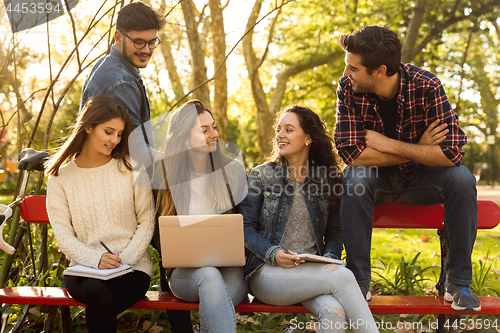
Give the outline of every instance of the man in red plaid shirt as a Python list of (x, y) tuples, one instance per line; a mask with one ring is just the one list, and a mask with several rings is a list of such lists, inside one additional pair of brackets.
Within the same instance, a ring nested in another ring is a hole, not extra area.
[(344, 173), (340, 213), (341, 224), (347, 257), (347, 265), (353, 272), (368, 301), (371, 297), (369, 290), (371, 276), (370, 251), (374, 205), (395, 201), (424, 206), (440, 204), (444, 205), (444, 236), (449, 248), (446, 265), (442, 268), (447, 275), (445, 286), (445, 298), (455, 310), (479, 311), (481, 307), (478, 299), (468, 287), (472, 282), (471, 255), (477, 231), (477, 203), (475, 177), (466, 168), (460, 165), (464, 154), (462, 147), (468, 140), (458, 124), (458, 117), (453, 111), (440, 81), (434, 74), (410, 64), (401, 64), (401, 45), (397, 34), (387, 27), (367, 26), (349, 35), (340, 36), (340, 44), (345, 52), (345, 69), (337, 90), (337, 115), (335, 141), (339, 154), (348, 166)]

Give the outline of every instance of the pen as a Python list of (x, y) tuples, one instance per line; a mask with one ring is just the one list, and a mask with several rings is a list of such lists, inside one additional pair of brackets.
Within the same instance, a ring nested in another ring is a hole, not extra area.
[(101, 241), (100, 240), (100, 244), (106, 249), (108, 253), (113, 254), (115, 254)]
[[(281, 242), (280, 241), (280, 245), (284, 250), (287, 254), (291, 254), (286, 246), (286, 245)], [(292, 259), (296, 267), (297, 266), (298, 266), (297, 262), (293, 259)]]

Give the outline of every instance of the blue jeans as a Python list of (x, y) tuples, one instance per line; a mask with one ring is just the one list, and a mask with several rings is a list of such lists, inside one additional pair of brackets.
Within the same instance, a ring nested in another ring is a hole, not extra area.
[(352, 270), (357, 280), (360, 285), (369, 285), (371, 278), (371, 265), (370, 256), (374, 206), (394, 201), (423, 206), (442, 204), (444, 208), (444, 235), (449, 248), (448, 255), (449, 264), (448, 281), (460, 285), (470, 285), (472, 281), (472, 273), (471, 256), (477, 232), (477, 220), (478, 212), (477, 203), (476, 180), (469, 170), (463, 166), (451, 167), (443, 167), (423, 166), (412, 179), (405, 179), (399, 172), (386, 172), (383, 168), (365, 167), (349, 167), (343, 174), (343, 187), (344, 191), (341, 198), (340, 213), (340, 221), (347, 259), (347, 267)]
[(199, 314), (200, 318), (201, 332), (236, 332), (236, 319), (234, 306), (240, 303), (246, 296), (248, 292), (248, 285), (244, 279), (243, 267), (202, 267), (200, 268), (176, 268), (173, 272), (169, 282), (172, 293), (180, 299), (192, 302), (199, 302)]
[(353, 328), (355, 332), (378, 332), (371, 312), (351, 271), (342, 266), (307, 262), (292, 268), (286, 268), (266, 264), (255, 273), (249, 280), (250, 288), (254, 296), (262, 302), (274, 305), (288, 305), (299, 303), (303, 305), (318, 317), (317, 329), (319, 333), (332, 332), (345, 332), (348, 327)]

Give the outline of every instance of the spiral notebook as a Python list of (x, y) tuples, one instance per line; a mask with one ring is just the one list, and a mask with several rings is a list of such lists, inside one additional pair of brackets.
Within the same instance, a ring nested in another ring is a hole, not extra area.
[(98, 269), (81, 265), (77, 265), (69, 267), (64, 271), (64, 275), (75, 276), (107, 280), (124, 275), (133, 271), (132, 267), (125, 264), (123, 264), (118, 267), (113, 269)]

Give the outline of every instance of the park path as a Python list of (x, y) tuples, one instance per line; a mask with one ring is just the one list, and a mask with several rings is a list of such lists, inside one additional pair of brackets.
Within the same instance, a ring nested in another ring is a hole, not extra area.
[(489, 200), (495, 202), (500, 205), (500, 188), (499, 186), (491, 187), (493, 186), (479, 185), (481, 186), (477, 186), (477, 196), (478, 200)]

